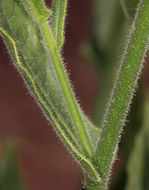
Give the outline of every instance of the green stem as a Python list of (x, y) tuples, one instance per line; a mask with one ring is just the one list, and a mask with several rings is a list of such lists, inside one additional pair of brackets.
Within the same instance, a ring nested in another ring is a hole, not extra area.
[(110, 96), (105, 115), (103, 122), (101, 135), (98, 144), (94, 158), (94, 162), (101, 177), (101, 183), (98, 189), (103, 190), (101, 189), (106, 189), (108, 179), (113, 162), (114, 162), (117, 150), (117, 145), (120, 137), (120, 133), (123, 125), (124, 126), (129, 107), (133, 97), (134, 91), (137, 85), (137, 81), (139, 77), (142, 67), (144, 59), (144, 56), (147, 50), (149, 38), (149, 0), (145, 0), (139, 4), (138, 10), (133, 24), (131, 30), (130, 35), (120, 66), (119, 70), (117, 72), (117, 76), (115, 80), (113, 89)]
[(52, 3), (52, 13), (51, 24), (52, 24), (51, 26), (53, 34), (54, 37), (57, 45), (57, 49), (60, 50), (63, 44), (64, 40), (64, 34), (65, 18), (66, 14), (67, 0), (53, 0)]
[(75, 103), (73, 95), (67, 79), (62, 65), (61, 66), (61, 61), (58, 55), (55, 51), (56, 51), (54, 47), (53, 47), (50, 45), (54, 43), (51, 43), (52, 37), (50, 34), (49, 28), (46, 22), (41, 22), (43, 32), (49, 48), (54, 65), (55, 63), (55, 68), (63, 91), (64, 95), (66, 98), (68, 106), (72, 115), (73, 120), (78, 134), (79, 138), (84, 150), (89, 157), (91, 156), (93, 151), (88, 137), (84, 127), (83, 122), (80, 116), (76, 103)]
[(36, 16), (41, 26), (44, 37), (50, 52), (51, 58), (53, 63), (59, 80), (62, 90), (67, 102), (74, 124), (76, 128), (77, 133), (81, 143), (84, 151), (88, 157), (91, 157), (93, 152), (93, 150), (87, 134), (82, 120), (76, 103), (75, 104), (75, 99), (70, 87), (63, 65), (60, 63), (62, 62), (58, 53), (54, 41), (53, 43), (53, 38), (47, 22), (45, 18), (40, 17), (40, 15), (36, 11), (35, 4), (30, 0), (30, 4), (32, 9), (33, 9), (36, 14), (35, 16)]

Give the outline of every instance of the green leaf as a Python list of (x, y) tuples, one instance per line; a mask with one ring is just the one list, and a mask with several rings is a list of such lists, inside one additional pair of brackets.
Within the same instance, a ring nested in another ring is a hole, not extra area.
[(53, 0), (52, 3), (52, 16), (51, 21), (52, 25), (51, 28), (52, 26), (52, 31), (57, 45), (57, 49), (60, 50), (63, 44), (64, 40), (64, 32), (65, 18), (66, 14), (67, 0)]
[[(61, 57), (57, 51), (57, 47), (53, 38), (51, 30), (47, 22), (47, 17), (49, 12), (43, 5), (41, 0), (37, 2), (30, 0), (0, 0), (0, 32), (1, 32), (16, 66), (21, 73), (30, 91), (37, 101), (47, 118), (52, 124), (57, 133), (61, 139), (75, 158), (81, 165), (88, 174), (88, 175), (97, 180), (99, 180), (99, 175), (96, 171), (90, 159), (93, 153), (95, 145), (91, 144), (96, 142), (91, 139), (98, 139), (92, 135), (92, 132), (99, 131), (93, 125), (84, 115), (74, 97), (74, 93), (72, 92), (64, 66)], [(96, 136), (100, 134), (96, 132)]]

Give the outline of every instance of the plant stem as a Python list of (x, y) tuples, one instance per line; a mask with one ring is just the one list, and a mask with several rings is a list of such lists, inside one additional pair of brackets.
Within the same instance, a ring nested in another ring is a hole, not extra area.
[(64, 67), (61, 62), (62, 62), (60, 57), (58, 53), (52, 36), (51, 31), (46, 19), (45, 18), (40, 16), (36, 9), (37, 4), (36, 6), (35, 0), (30, 0), (30, 5), (33, 10), (35, 15), (41, 26), (42, 31), (50, 53), (52, 61), (54, 65), (57, 75), (58, 79), (64, 95), (66, 99), (72, 118), (73, 121), (76, 128), (77, 133), (83, 149), (87, 157), (91, 157), (93, 152), (93, 150), (87, 134), (81, 117), (79, 111), (70, 85), (65, 71), (64, 68)]
[(101, 135), (98, 144), (94, 158), (94, 162), (101, 177), (101, 183), (96, 187), (97, 183), (92, 183), (91, 186), (88, 182), (87, 190), (92, 188), (101, 190), (105, 190), (107, 187), (107, 183), (109, 178), (110, 170), (115, 159), (117, 150), (118, 143), (122, 126), (124, 126), (129, 107), (133, 97), (134, 91), (137, 85), (137, 81), (139, 77), (142, 67), (144, 59), (145, 54), (147, 50), (149, 37), (149, 0), (145, 0), (140, 2), (138, 8), (130, 33), (129, 39), (119, 68), (109, 100), (105, 114), (103, 122)]
[[(84, 150), (88, 157), (89, 155), (89, 158), (92, 154), (92, 150), (93, 152), (91, 145), (84, 127), (83, 124), (82, 120), (77, 107), (75, 103), (73, 95), (71, 91), (71, 89), (68, 83), (65, 73), (63, 69), (63, 66), (59, 63), (61, 63), (59, 56), (55, 53), (56, 54), (51, 53), (51, 57), (52, 57), (54, 64), (55, 62), (55, 67), (56, 71), (58, 74), (59, 80), (61, 84), (62, 89), (67, 101), (68, 106), (72, 115), (73, 120), (76, 127), (76, 129)], [(42, 22), (42, 29), (49, 48), (50, 50), (50, 52), (54, 52), (55, 51), (54, 47), (51, 47), (52, 42), (51, 44), (52, 37), (50, 35), (49, 28), (46, 22)]]
[(52, 17), (51, 21), (52, 25), (51, 26), (54, 37), (57, 45), (57, 49), (60, 50), (64, 42), (64, 34), (65, 18), (66, 14), (67, 0), (53, 0), (52, 3)]

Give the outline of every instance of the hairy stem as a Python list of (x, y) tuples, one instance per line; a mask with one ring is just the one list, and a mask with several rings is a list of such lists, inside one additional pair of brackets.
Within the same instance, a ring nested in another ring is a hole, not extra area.
[[(90, 157), (92, 154), (92, 147), (90, 143), (89, 139), (85, 130), (84, 125), (82, 120), (78, 109), (73, 95), (65, 72), (64, 69), (63, 65), (61, 64), (61, 60), (59, 54), (58, 54), (54, 44), (53, 41), (53, 40), (48, 24), (46, 20), (42, 18), (37, 14), (36, 15), (37, 19), (38, 19), (42, 29), (44, 37), (48, 47), (49, 51), (50, 53), (51, 51), (51, 58), (53, 62), (58, 78), (64, 95), (66, 99), (71, 115), (76, 128), (76, 130), (83, 148), (86, 154), (86, 155)], [(33, 10), (35, 10), (35, 4), (30, 0), (30, 4)]]
[(66, 14), (67, 0), (53, 0), (52, 3), (52, 17), (51, 22), (52, 24), (51, 28), (52, 26), (52, 31), (57, 45), (57, 49), (60, 50), (63, 44), (64, 40), (64, 32), (65, 18)]
[(119, 70), (117, 71), (117, 75), (114, 84), (109, 100), (103, 121), (101, 136), (100, 136), (98, 144), (94, 158), (94, 164), (96, 165), (97, 169), (101, 176), (101, 182), (98, 189), (105, 189), (106, 187), (111, 168), (116, 156), (117, 148), (121, 130), (125, 123), (125, 121), (134, 92), (137, 85), (137, 81), (139, 77), (142, 67), (144, 59), (145, 53), (146, 53), (149, 39), (149, 0), (140, 1), (137, 11), (130, 33), (129, 39), (124, 52), (120, 66)]

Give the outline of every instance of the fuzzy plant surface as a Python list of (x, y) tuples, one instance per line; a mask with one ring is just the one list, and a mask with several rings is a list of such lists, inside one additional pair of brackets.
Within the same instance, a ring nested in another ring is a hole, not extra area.
[(138, 3), (135, 17), (132, 25), (130, 29), (129, 36), (114, 79), (112, 89), (106, 104), (106, 109), (100, 122), (102, 126), (95, 126), (82, 111), (76, 99), (67, 74), (61, 53), (61, 49), (63, 44), (65, 15), (66, 15), (67, 0), (53, 0), (51, 9), (47, 8), (43, 0), (0, 0), (0, 33), (7, 46), (14, 64), (21, 74), (30, 92), (35, 98), (47, 119), (50, 121), (56, 132), (67, 148), (81, 167), (83, 171), (84, 175), (83, 185), (86, 190), (103, 190), (108, 189), (108, 184), (112, 166), (116, 157), (118, 144), (120, 137), (122, 128), (125, 124), (126, 117), (133, 97), (142, 68), (144, 60), (149, 43), (149, 0), (142, 0)]

